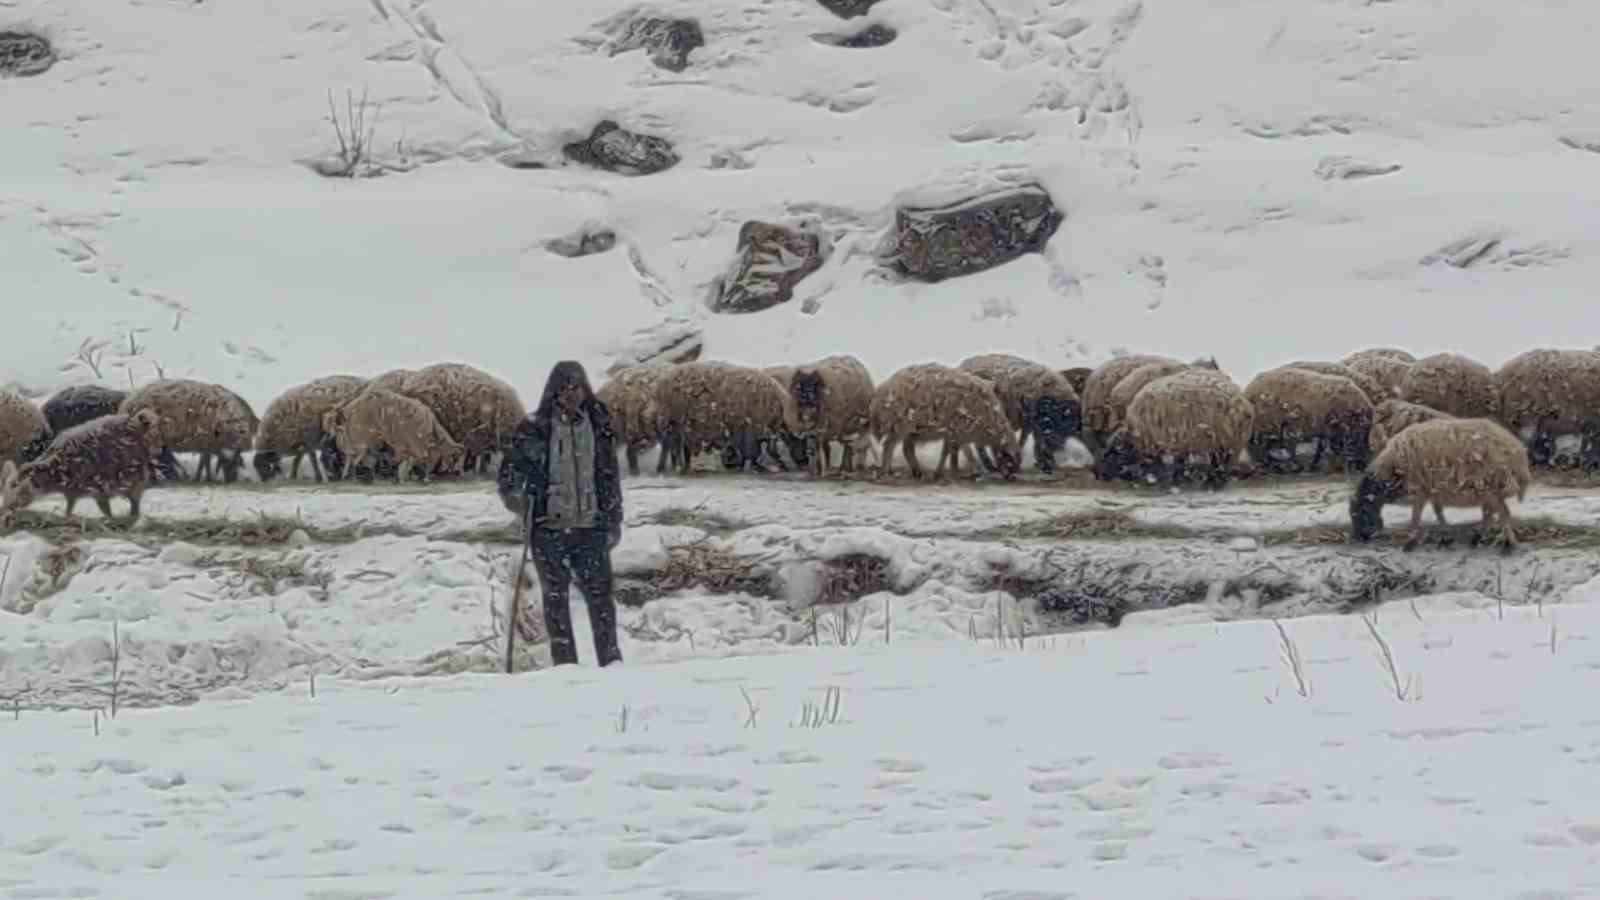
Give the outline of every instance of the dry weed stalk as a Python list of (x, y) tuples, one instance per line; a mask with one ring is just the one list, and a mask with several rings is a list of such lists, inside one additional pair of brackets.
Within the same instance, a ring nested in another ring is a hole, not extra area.
[(1417, 699), (1414, 675), (1401, 679), (1391, 647), (1378, 630), (1377, 617), (1373, 615), (1361, 617), (1371, 637), (1380, 651), (1380, 664), (1390, 680), (1397, 700), (1404, 702)]
[(1295, 680), (1297, 693), (1304, 699), (1311, 697), (1311, 687), (1304, 670), (1304, 663), (1296, 642), (1291, 638), (1282, 622), (1273, 618), (1273, 624), (1278, 634), (1280, 643), (1280, 655)]
[(628, 730), (630, 718), (630, 709), (627, 703), (623, 703), (620, 708), (618, 714), (616, 727), (618, 734), (625, 734)]
[(371, 107), (373, 122), (368, 126), (367, 117), (370, 104), (365, 88), (358, 104), (352, 91), (347, 91), (346, 116), (341, 122), (331, 88), (328, 93), (329, 120), (334, 130), (339, 145), (337, 166), (328, 170), (327, 174), (349, 178), (371, 174), (374, 168), (371, 156), (377, 116), (381, 107)]
[(105, 341), (95, 341), (91, 338), (85, 338), (76, 352), (75, 357), (76, 361), (88, 368), (94, 375), (98, 379), (103, 377), (101, 365), (105, 345)]
[(752, 729), (756, 727), (759, 706), (744, 687), (740, 685), (739, 690), (745, 702), (747, 710), (747, 717), (743, 726)]
[(800, 721), (798, 725), (803, 728), (819, 728), (825, 725), (837, 724), (839, 720), (841, 695), (840, 689), (835, 686), (830, 686), (825, 689), (823, 700), (819, 704), (810, 700), (803, 701)]

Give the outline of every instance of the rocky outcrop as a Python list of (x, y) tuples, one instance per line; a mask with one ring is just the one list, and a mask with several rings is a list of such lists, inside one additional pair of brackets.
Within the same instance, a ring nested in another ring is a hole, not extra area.
[(628, 20), (610, 47), (610, 56), (641, 49), (646, 50), (655, 66), (674, 72), (682, 72), (688, 67), (688, 55), (695, 49), (706, 45), (699, 23), (691, 19), (672, 19), (647, 16)]
[(820, 231), (808, 224), (797, 228), (749, 220), (740, 228), (735, 259), (717, 287), (711, 304), (713, 311), (733, 313), (758, 312), (789, 301), (797, 284), (820, 267), (826, 259), (827, 249)]
[(53, 66), (57, 59), (53, 46), (45, 37), (21, 32), (0, 31), (0, 76), (31, 76), (41, 74)]
[(625, 129), (613, 120), (604, 120), (596, 125), (587, 139), (565, 145), (562, 152), (568, 160), (612, 172), (628, 175), (647, 175), (667, 170), (678, 163), (680, 159), (670, 142), (663, 138), (639, 134)]
[(576, 258), (605, 252), (614, 248), (618, 238), (613, 230), (594, 224), (587, 224), (567, 235), (546, 241), (543, 246), (550, 253), (569, 258)]
[(826, 34), (813, 34), (812, 39), (818, 43), (836, 47), (857, 49), (881, 47), (891, 43), (899, 36), (896, 30), (884, 24), (873, 24), (855, 33), (846, 35)]
[(880, 0), (817, 0), (821, 5), (834, 14), (845, 19), (855, 18), (866, 14)]
[(1065, 217), (1042, 186), (1030, 185), (1016, 189), (977, 197), (935, 208), (898, 208), (886, 263), (901, 275), (916, 280), (933, 282), (987, 270), (1030, 252), (1041, 252)]
[(704, 334), (690, 322), (670, 321), (637, 332), (624, 344), (612, 352), (613, 361), (606, 370), (607, 376), (614, 376), (623, 369), (659, 363), (672, 364), (697, 361), (704, 351)]

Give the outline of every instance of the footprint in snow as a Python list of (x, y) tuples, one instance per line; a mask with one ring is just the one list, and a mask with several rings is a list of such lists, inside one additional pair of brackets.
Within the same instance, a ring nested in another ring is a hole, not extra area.
[(544, 767), (544, 771), (554, 774), (562, 781), (569, 784), (581, 782), (589, 778), (593, 770), (587, 767), (574, 765), (552, 765)]
[(639, 786), (660, 791), (694, 790), (711, 791), (720, 793), (729, 791), (741, 784), (737, 778), (700, 774), (680, 774), (653, 772), (644, 772), (635, 781)]
[(881, 772), (892, 774), (915, 774), (924, 771), (926, 766), (918, 761), (886, 757), (880, 757), (875, 760)]

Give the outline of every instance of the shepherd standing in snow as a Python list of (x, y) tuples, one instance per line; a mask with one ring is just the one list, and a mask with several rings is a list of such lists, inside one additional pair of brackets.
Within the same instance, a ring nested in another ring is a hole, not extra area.
[(602, 667), (621, 660), (614, 603), (610, 554), (620, 540), (623, 515), (620, 480), (609, 409), (596, 398), (581, 364), (564, 360), (553, 367), (536, 410), (520, 423), (513, 437), (509, 460), (526, 495), (527, 542), (541, 583), (545, 619), (553, 665), (574, 664), (578, 661), (568, 597), (571, 579), (575, 576), (588, 606), (598, 664)]

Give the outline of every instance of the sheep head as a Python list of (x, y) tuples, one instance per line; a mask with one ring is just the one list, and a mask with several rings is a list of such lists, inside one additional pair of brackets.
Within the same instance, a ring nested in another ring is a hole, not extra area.
[(26, 508), (34, 500), (34, 489), (31, 481), (12, 461), (6, 461), (0, 469), (0, 525), (8, 526), (17, 511)]
[(1363, 477), (1350, 499), (1349, 506), (1353, 542), (1367, 542), (1383, 529), (1382, 513), (1383, 506), (1402, 497), (1404, 492), (1403, 480), (1397, 475), (1384, 477), (1368, 472)]
[(1065, 444), (1067, 438), (1080, 433), (1082, 425), (1081, 405), (1078, 401), (1054, 396), (1045, 396), (1039, 399), (1034, 411), (1034, 421), (1035, 439), (1042, 441), (1052, 449), (1058, 449)]
[(263, 450), (253, 453), (252, 464), (261, 482), (268, 482), (282, 474), (281, 456), (278, 451)]
[(821, 410), (824, 381), (820, 371), (802, 369), (795, 372), (791, 380), (790, 392), (795, 402), (799, 425), (805, 430), (815, 429)]
[(1133, 477), (1138, 467), (1138, 454), (1132, 438), (1126, 431), (1120, 429), (1108, 438), (1099, 458), (1095, 461), (1094, 474), (1099, 481), (1110, 481)]

